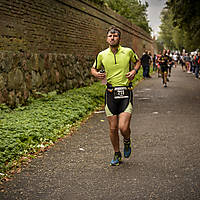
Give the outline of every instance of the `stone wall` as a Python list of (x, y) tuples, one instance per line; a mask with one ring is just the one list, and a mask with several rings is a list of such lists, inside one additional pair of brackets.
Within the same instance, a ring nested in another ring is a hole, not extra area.
[(41, 54), (33, 53), (22, 53), (4, 52), (0, 54), (0, 103), (6, 103), (11, 106), (14, 107), (19, 104), (25, 104), (29, 96), (38, 96), (37, 93), (46, 93), (56, 90), (59, 94), (69, 89), (77, 87), (85, 86), (91, 83), (93, 80), (90, 74), (90, 70), (88, 66), (92, 66), (93, 60), (91, 57), (84, 57), (84, 59), (78, 58), (76, 56), (68, 54), (62, 54), (50, 53), (46, 54), (40, 53)]
[(107, 47), (106, 41), (106, 31), (109, 26), (113, 24), (122, 30), (122, 38), (121, 45), (133, 48), (140, 57), (145, 49), (153, 51), (153, 40), (141, 29), (132, 24), (123, 17), (104, 7), (99, 7), (84, 0), (5, 0), (1, 0), (0, 3), (0, 103), (6, 103), (12, 106), (19, 104), (24, 104), (29, 96), (34, 95), (35, 92), (49, 92), (55, 90), (62, 92), (72, 88), (87, 85), (94, 81), (90, 74), (90, 68), (97, 53)]

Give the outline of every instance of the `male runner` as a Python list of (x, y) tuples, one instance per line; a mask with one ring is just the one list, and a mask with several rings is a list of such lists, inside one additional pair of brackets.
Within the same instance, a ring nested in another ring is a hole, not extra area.
[[(108, 29), (107, 34), (107, 43), (109, 44), (109, 48), (106, 49), (98, 54), (93, 66), (91, 69), (92, 74), (99, 79), (107, 78), (107, 88), (105, 94), (105, 107), (106, 115), (108, 119), (110, 128), (110, 139), (113, 146), (114, 152), (114, 157), (110, 164), (114, 166), (119, 165), (122, 159), (119, 143), (119, 136), (118, 132), (120, 131), (124, 139), (124, 157), (127, 158), (131, 155), (131, 143), (130, 136), (131, 132), (130, 127), (130, 123), (133, 105), (132, 83), (131, 83), (140, 67), (140, 62), (137, 56), (132, 49), (120, 46), (121, 33), (119, 29), (113, 26)], [(106, 73), (101, 73), (100, 71), (103, 67)], [(133, 68), (134, 64), (136, 66)]]
[(165, 53), (167, 53), (165, 49), (163, 49), (163, 52), (159, 59), (159, 63), (161, 68), (161, 73), (163, 81), (164, 87), (167, 87), (167, 78), (168, 72), (169, 56)]
[[(169, 59), (168, 71), (168, 75), (170, 78), (171, 74), (171, 70), (173, 66), (174, 62), (173, 61), (173, 57), (174, 53), (173, 52), (171, 57), (170, 50), (167, 50), (167, 54)], [(168, 79), (167, 78), (167, 80), (168, 80)]]

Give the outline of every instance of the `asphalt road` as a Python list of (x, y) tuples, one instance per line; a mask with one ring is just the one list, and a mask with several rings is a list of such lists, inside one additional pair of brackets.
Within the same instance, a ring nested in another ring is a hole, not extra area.
[[(25, 200), (117, 200), (196, 200), (200, 199), (200, 79), (196, 80), (193, 75), (181, 71), (180, 67), (172, 69), (172, 76), (167, 88), (164, 88), (161, 83), (161, 79), (155, 73), (151, 79), (142, 81), (135, 89), (134, 93), (135, 99), (135, 107), (131, 123), (133, 152), (129, 159), (123, 159), (123, 163), (119, 166), (114, 167), (108, 166), (113, 156), (113, 152), (108, 133), (108, 124), (104, 112), (96, 113), (73, 134), (57, 144), (38, 158), (34, 160), (10, 181), (6, 182), (1, 187), (0, 200), (15, 200), (13, 199)], [(120, 136), (121, 144), (121, 149), (123, 152), (122, 138)]]

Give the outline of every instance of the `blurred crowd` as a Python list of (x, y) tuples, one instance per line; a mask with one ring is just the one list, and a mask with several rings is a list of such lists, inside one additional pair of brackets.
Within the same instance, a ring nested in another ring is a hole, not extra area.
[[(195, 79), (199, 79), (200, 77), (200, 52), (196, 52), (186, 53), (185, 52), (181, 54), (176, 52), (171, 52), (168, 50), (165, 52), (169, 59), (168, 66), (168, 75), (170, 78), (171, 74), (171, 68), (174, 67), (176, 68), (178, 64), (180, 64), (182, 68), (183, 73), (184, 72), (193, 74)], [(162, 52), (155, 54), (152, 56), (150, 51), (145, 51), (143, 54), (142, 58), (141, 56), (141, 61), (143, 69), (143, 78), (151, 78), (150, 73), (150, 66), (153, 65), (153, 71), (157, 71), (158, 73), (158, 77), (161, 77), (161, 70), (160, 63), (160, 59), (162, 55)]]

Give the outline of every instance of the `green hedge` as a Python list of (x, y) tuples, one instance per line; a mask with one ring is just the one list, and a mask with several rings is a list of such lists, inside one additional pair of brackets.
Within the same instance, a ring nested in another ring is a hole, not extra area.
[[(104, 96), (105, 86), (102, 86), (99, 81), (91, 86), (81, 88), (73, 89), (59, 95), (54, 92), (48, 94), (39, 99), (29, 100), (28, 106), (19, 107), (13, 110), (4, 105), (0, 105), (0, 173), (0, 177), (4, 176), (7, 170), (11, 169), (13, 162), (17, 160), (24, 155), (36, 151), (42, 147), (45, 147), (55, 142), (59, 138), (69, 133), (71, 127), (77, 122), (81, 120), (104, 103)], [(142, 70), (140, 70), (134, 80), (134, 86), (142, 77)]]
[(0, 172), (4, 172), (12, 166), (12, 162), (23, 155), (27, 153), (35, 150), (46, 144), (52, 143), (67, 133), (74, 123), (83, 118), (104, 102), (104, 87), (96, 82), (93, 86), (70, 90), (60, 95), (56, 95), (56, 93), (50, 93), (39, 99), (29, 102), (29, 105), (21, 107), (12, 110), (1, 104), (0, 115)]

